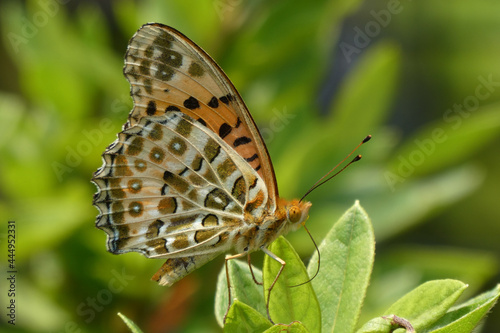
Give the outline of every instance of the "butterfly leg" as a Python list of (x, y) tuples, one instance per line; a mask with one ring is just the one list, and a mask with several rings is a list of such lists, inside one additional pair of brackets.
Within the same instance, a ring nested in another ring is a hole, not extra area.
[(228, 265), (228, 261), (234, 259), (239, 258), (248, 253), (245, 252), (233, 255), (226, 255), (225, 260), (225, 265), (226, 275), (228, 290), (228, 306), (225, 314), (223, 320), (224, 324), (226, 321), (227, 315), (229, 311), (232, 302), (231, 289), (229, 274)]
[(251, 258), (250, 253), (248, 253), (247, 258), (247, 260), (252, 277), (254, 281), (257, 285), (261, 285), (264, 283), (262, 282), (258, 282), (255, 277), (252, 267), (251, 262)]
[(276, 276), (274, 280), (270, 286), (267, 291), (268, 292), (267, 297), (266, 307), (268, 319), (272, 322), (271, 323), (275, 324), (270, 315), (269, 308), (271, 292), (276, 283), (284, 268), (286, 264), (286, 262), (282, 259), (278, 257), (273, 253), (266, 248), (262, 247), (261, 250), (266, 254), (276, 261), (281, 264), (281, 267)]

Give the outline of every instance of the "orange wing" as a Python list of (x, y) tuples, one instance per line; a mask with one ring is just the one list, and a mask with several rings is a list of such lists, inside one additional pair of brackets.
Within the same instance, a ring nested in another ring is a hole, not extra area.
[(249, 112), (240, 95), (224, 72), (207, 53), (180, 32), (168, 26), (156, 23), (149, 23), (141, 27), (131, 39), (125, 58), (124, 73), (131, 85), (131, 92), (134, 102), (134, 106), (125, 129), (138, 123), (142, 117), (163, 114), (167, 111), (180, 111), (197, 120), (216, 134), (226, 142), (255, 169), (265, 182), (269, 195), (268, 209), (272, 212), (275, 210), (278, 199), (278, 190), (272, 164), (265, 144)]

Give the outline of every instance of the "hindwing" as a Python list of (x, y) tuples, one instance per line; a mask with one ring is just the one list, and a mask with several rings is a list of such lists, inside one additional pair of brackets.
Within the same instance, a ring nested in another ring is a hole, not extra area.
[(175, 267), (174, 263), (183, 262), (183, 276), (169, 270), (177, 280), (163, 282), (169, 285), (216, 256), (233, 248), (236, 232), (245, 227), (245, 212), (257, 217), (264, 215), (267, 202), (267, 191), (261, 176), (224, 141), (198, 121), (179, 111), (169, 111), (160, 116), (144, 117), (137, 123), (119, 133), (118, 138), (103, 154), (104, 165), (96, 173), (93, 180), (100, 189), (93, 200), (100, 212), (96, 225), (108, 234), (108, 250), (115, 254), (136, 251), (152, 258), (168, 258), (163, 270)]

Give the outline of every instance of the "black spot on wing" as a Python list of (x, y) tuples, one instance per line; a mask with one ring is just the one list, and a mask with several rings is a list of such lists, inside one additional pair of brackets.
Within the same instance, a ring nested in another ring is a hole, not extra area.
[(232, 131), (232, 127), (228, 124), (226, 123), (224, 123), (220, 126), (219, 131), (219, 136), (223, 139)]
[(216, 97), (212, 97), (210, 101), (209, 101), (207, 105), (212, 108), (217, 108), (219, 106), (219, 102), (217, 98)]
[(244, 159), (248, 162), (251, 162), (258, 158), (258, 155), (256, 154), (252, 155), (251, 157), (247, 158)]
[(147, 105), (146, 112), (147, 115), (151, 116), (155, 114), (157, 109), (156, 104), (156, 102), (152, 100), (150, 100)]
[(177, 107), (173, 105), (168, 106), (165, 110), (165, 112), (170, 111), (179, 111), (181, 110)]
[(198, 118), (198, 122), (205, 126), (206, 128), (207, 124), (202, 118)]
[(190, 110), (196, 109), (200, 107), (199, 101), (195, 98), (191, 96), (183, 102), (184, 107), (185, 107)]
[(236, 139), (233, 144), (234, 147), (238, 147), (238, 146), (250, 143), (252, 141), (249, 137), (243, 136)]
[(227, 105), (230, 104), (228, 103), (234, 100), (234, 98), (231, 94), (227, 94), (227, 95), (220, 97), (219, 100), (223, 103)]

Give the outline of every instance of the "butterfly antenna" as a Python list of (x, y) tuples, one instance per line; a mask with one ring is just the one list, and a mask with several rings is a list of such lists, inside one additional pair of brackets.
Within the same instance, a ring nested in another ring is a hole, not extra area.
[(297, 285), (289, 286), (291, 288), (301, 286), (310, 282), (317, 276), (320, 270), (320, 252), (318, 247), (314, 239), (311, 234), (307, 228), (305, 224), (305, 222), (301, 223), (309, 235), (316, 249), (318, 255), (318, 259), (317, 270), (313, 277), (308, 280), (308, 281), (301, 283)]
[(342, 160), (326, 174), (317, 181), (303, 196), (298, 202), (302, 202), (308, 194), (309, 194), (320, 186), (327, 182), (334, 177), (340, 173), (353, 163), (360, 160), (362, 156), (358, 155), (345, 166), (340, 170), (325, 180), (326, 176), (327, 177), (336, 169), (350, 157), (361, 145), (367, 142), (371, 139), (371, 135), (368, 135), (357, 146)]

